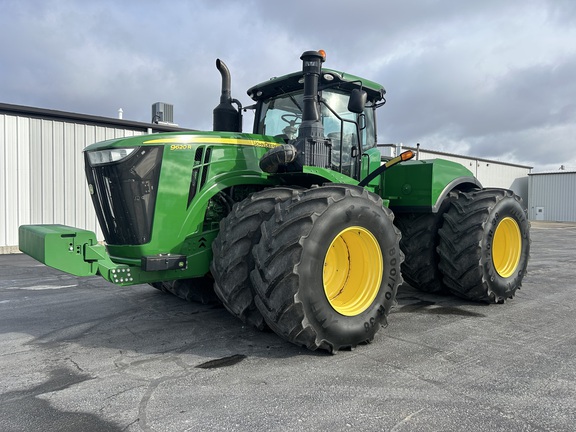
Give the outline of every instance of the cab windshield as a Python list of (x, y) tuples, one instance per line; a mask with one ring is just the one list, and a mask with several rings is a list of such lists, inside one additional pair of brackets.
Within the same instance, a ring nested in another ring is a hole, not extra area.
[[(374, 147), (376, 143), (374, 124), (374, 110), (372, 106), (367, 106), (361, 116), (347, 110), (349, 94), (331, 89), (322, 91), (321, 96), (322, 100), (320, 113), (326, 137), (332, 139), (333, 158), (339, 158), (340, 150), (345, 155), (350, 155), (352, 146), (358, 148), (360, 143), (363, 150)], [(296, 139), (302, 116), (303, 98), (302, 91), (278, 96), (262, 103), (259, 116), (256, 120), (255, 133), (280, 137), (287, 140)], [(360, 128), (360, 136), (357, 135)]]

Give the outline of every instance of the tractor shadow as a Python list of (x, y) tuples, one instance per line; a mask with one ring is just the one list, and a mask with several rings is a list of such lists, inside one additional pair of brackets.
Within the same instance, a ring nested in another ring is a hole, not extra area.
[[(251, 357), (271, 359), (281, 359), (299, 356), (312, 357), (331, 356), (326, 351), (313, 352), (285, 341), (270, 330), (260, 331), (234, 317), (221, 304), (202, 304), (189, 302), (146, 285), (119, 288), (95, 278), (90, 280), (78, 279), (78, 287), (64, 290), (52, 290), (49, 297), (66, 295), (65, 302), (52, 297), (50, 308), (44, 317), (44, 325), (37, 327), (22, 322), (20, 331), (33, 335), (34, 339), (27, 343), (45, 349), (60, 349), (63, 345), (78, 344), (89, 349), (110, 350), (131, 357), (166, 355), (192, 356), (195, 367), (210, 369), (231, 366)], [(436, 315), (454, 319), (470, 317), (484, 317), (485, 305), (464, 300), (454, 296), (441, 296), (421, 292), (405, 284), (399, 288), (396, 305), (391, 309), (391, 315), (416, 314), (427, 316)]]
[[(50, 299), (51, 307), (46, 312), (43, 325), (39, 327), (21, 321), (18, 331), (35, 337), (27, 344), (50, 350), (58, 350), (66, 345), (77, 344), (89, 349), (105, 350), (120, 353), (121, 363), (130, 358), (142, 356), (172, 355), (190, 357), (196, 367), (210, 369), (231, 366), (249, 357), (280, 359), (303, 355), (312, 356), (325, 356), (330, 354), (322, 352), (313, 352), (286, 342), (270, 330), (260, 331), (234, 317), (221, 304), (204, 304), (189, 302), (146, 285), (119, 288), (96, 279), (88, 280), (78, 280), (78, 287), (69, 289), (65, 302), (54, 298)], [(63, 290), (52, 290), (51, 295), (56, 297), (67, 293)]]
[(391, 313), (398, 314), (415, 313), (433, 315), (441, 315), (465, 317), (487, 317), (483, 310), (490, 305), (466, 300), (453, 295), (432, 294), (419, 291), (406, 283), (399, 287), (396, 299), (396, 304)]

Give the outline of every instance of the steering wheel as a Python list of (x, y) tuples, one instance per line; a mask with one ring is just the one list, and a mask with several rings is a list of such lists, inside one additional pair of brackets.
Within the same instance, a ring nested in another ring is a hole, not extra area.
[(298, 133), (298, 129), (299, 128), (295, 127), (301, 123), (301, 114), (296, 114), (288, 113), (281, 116), (281, 119), (288, 124), (282, 131), (282, 138), (290, 140), (295, 138), (296, 134)]
[(281, 118), (284, 122), (288, 123), (290, 127), (294, 127), (301, 122), (301, 114), (296, 114), (289, 113), (282, 115)]

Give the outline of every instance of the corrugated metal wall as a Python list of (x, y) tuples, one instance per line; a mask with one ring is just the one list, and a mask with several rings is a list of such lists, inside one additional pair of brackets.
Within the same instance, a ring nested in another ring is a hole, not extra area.
[(108, 139), (142, 134), (142, 131), (121, 128), (92, 125), (57, 120), (27, 117), (0, 113), (0, 253), (15, 252), (18, 241), (18, 226), (22, 224), (63, 224), (96, 231), (99, 239), (103, 238), (98, 226), (96, 218), (88, 192), (84, 173), (83, 148), (92, 143)]
[(556, 221), (567, 222), (576, 222), (576, 172), (556, 172), (552, 173), (543, 173), (533, 174), (529, 176), (529, 219), (534, 220)]

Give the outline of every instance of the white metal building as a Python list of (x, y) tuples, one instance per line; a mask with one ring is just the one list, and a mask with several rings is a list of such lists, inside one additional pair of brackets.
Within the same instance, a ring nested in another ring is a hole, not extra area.
[(534, 220), (565, 222), (576, 222), (576, 171), (560, 171), (533, 173), (529, 174), (529, 219)]
[(103, 238), (99, 228), (88, 192), (84, 171), (83, 148), (92, 143), (109, 139), (162, 131), (184, 130), (164, 125), (151, 124), (6, 104), (0, 104), (0, 253), (18, 252), (18, 226), (24, 224), (64, 224), (97, 232), (99, 240)]
[(480, 182), (483, 187), (493, 187), (509, 189), (522, 198), (525, 207), (529, 206), (528, 176), (533, 168), (530, 166), (520, 165), (469, 156), (459, 155), (413, 147), (404, 146), (404, 147), (391, 144), (379, 145), (381, 152), (384, 156), (395, 156), (404, 150), (414, 150), (417, 154), (416, 158), (424, 160), (439, 158), (459, 163), (469, 169)]

